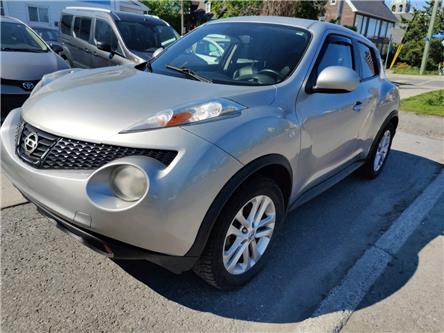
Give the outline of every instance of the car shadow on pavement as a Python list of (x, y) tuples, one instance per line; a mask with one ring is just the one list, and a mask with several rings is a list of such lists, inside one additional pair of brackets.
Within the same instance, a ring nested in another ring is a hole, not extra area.
[[(416, 198), (441, 170), (442, 166), (430, 160), (393, 149), (384, 170), (378, 179), (370, 181), (352, 175), (321, 195), (293, 211), (288, 216), (278, 235), (268, 263), (263, 271), (252, 281), (240, 290), (229, 292), (222, 292), (208, 286), (191, 272), (175, 275), (148, 262), (134, 261), (114, 261), (124, 270), (153, 290), (169, 300), (198, 311), (209, 312), (223, 317), (256, 322), (279, 323), (291, 323), (301, 321), (309, 317), (332, 288), (338, 284), (350, 268), (369, 246), (375, 243), (407, 206)], [(412, 263), (397, 280), (365, 306), (368, 306), (387, 297), (402, 287), (415, 272), (418, 260), (417, 252), (439, 233), (439, 228), (421, 243), (408, 259)]]

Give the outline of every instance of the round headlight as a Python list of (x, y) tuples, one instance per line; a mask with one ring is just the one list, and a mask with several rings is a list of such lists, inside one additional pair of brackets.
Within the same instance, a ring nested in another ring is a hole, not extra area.
[(111, 187), (114, 195), (125, 201), (136, 201), (140, 199), (144, 195), (146, 191), (148, 186), (147, 179), (145, 175), (139, 168), (132, 166), (127, 165), (125, 166), (118, 166), (111, 172), (110, 179)]

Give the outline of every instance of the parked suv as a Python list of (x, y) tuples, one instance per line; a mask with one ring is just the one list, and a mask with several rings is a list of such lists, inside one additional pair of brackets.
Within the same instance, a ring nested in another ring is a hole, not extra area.
[(62, 11), (60, 25), (60, 35), (59, 39), (63, 48), (61, 55), (72, 67), (93, 68), (132, 63), (140, 63), (150, 59), (154, 51), (160, 48), (165, 48), (176, 41), (180, 35), (166, 22), (154, 16), (120, 12), (97, 8), (75, 7), (68, 7)]
[[(370, 41), (349, 29), (333, 24), (301, 19), (265, 16), (233, 18), (207, 23), (183, 37), (149, 63), (108, 68), (58, 72), (42, 81), (22, 108), (10, 113), (0, 132), (3, 170), (19, 190), (45, 214), (56, 220), (63, 229), (92, 248), (110, 257), (149, 260), (178, 273), (192, 269), (207, 282), (219, 288), (229, 289), (241, 286), (253, 277), (270, 257), (270, 247), (287, 213), (357, 170), (368, 178), (377, 178), (385, 165), (398, 122), (399, 95), (396, 86), (386, 79), (378, 51)], [(223, 46), (211, 55), (211, 59), (202, 58), (198, 45), (209, 40), (223, 40)]]

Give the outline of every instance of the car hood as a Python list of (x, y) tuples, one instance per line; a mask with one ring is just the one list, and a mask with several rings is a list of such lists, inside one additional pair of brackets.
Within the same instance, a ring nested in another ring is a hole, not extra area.
[(3, 51), (0, 56), (1, 62), (0, 76), (4, 79), (27, 81), (40, 80), (44, 75), (67, 67), (63, 60), (52, 52), (44, 52), (40, 53), (30, 52), (15, 52)]
[(273, 102), (276, 91), (275, 86), (257, 87), (250, 87), (214, 84), (140, 71), (132, 66), (118, 66), (91, 70), (81, 70), (62, 77), (53, 81), (42, 88), (26, 101), (22, 108), (23, 119), (42, 130), (67, 137), (95, 142), (101, 142), (140, 121), (155, 114), (160, 111), (190, 103), (221, 97), (230, 98), (246, 106), (265, 105)]

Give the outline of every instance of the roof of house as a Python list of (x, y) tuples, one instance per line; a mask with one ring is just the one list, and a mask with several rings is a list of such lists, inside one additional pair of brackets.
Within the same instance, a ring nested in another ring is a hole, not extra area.
[(379, 0), (372, 0), (368, 1), (364, 0), (346, 0), (347, 4), (352, 8), (353, 12), (370, 15), (378, 18), (392, 22), (397, 22), (398, 20), (396, 17), (386, 5), (383, 1)]

